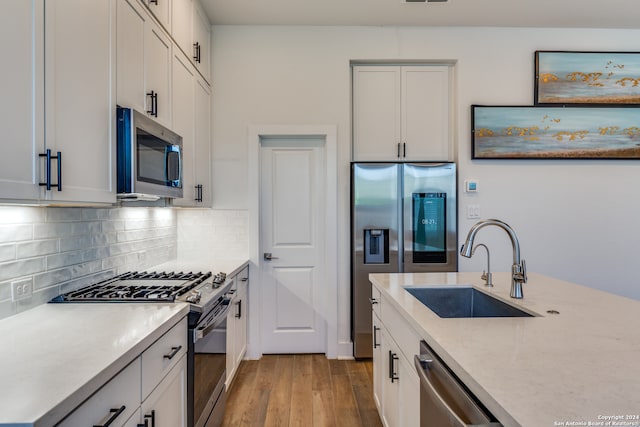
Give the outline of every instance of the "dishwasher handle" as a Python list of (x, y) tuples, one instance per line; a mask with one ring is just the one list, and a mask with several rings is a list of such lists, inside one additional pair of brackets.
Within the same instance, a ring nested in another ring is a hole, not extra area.
[[(457, 382), (431, 354), (419, 355), (414, 355), (414, 363), (420, 379), (421, 387), (421, 394), (426, 392), (426, 396), (441, 413), (446, 414), (451, 427), (501, 427), (502, 423), (492, 422), (467, 394)], [(450, 383), (449, 385), (459, 390), (459, 401), (457, 406), (463, 405), (465, 412), (474, 414), (472, 423), (468, 424), (461, 417), (442, 396), (432, 382), (426, 372), (434, 363), (439, 375), (443, 376), (442, 380)]]

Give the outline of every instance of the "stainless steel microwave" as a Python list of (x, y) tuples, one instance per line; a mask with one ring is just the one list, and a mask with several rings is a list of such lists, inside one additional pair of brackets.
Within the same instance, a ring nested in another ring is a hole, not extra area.
[(117, 186), (118, 198), (129, 200), (153, 200), (161, 197), (174, 198), (183, 198), (182, 143), (182, 137), (135, 110), (118, 106), (117, 111)]

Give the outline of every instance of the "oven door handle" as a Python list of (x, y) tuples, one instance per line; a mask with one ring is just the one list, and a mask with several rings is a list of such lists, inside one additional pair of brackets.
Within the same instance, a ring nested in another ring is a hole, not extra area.
[(230, 300), (225, 300), (222, 304), (224, 305), (224, 309), (220, 312), (209, 322), (201, 326), (197, 326), (194, 332), (194, 343), (201, 339), (205, 337), (215, 329), (222, 321), (226, 320), (226, 317), (229, 311), (229, 306)]

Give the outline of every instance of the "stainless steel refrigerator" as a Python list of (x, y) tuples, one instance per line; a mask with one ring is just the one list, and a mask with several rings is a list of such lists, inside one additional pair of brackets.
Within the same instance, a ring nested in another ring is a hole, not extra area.
[(351, 163), (351, 262), (352, 338), (354, 345), (354, 357), (359, 358), (372, 358), (372, 337), (371, 286), (367, 276), (371, 273), (424, 272), (457, 271), (457, 242), (456, 165), (452, 163)]

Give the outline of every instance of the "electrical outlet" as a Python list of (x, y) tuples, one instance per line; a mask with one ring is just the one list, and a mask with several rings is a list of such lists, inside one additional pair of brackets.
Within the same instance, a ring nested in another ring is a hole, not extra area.
[(32, 297), (33, 291), (33, 281), (31, 277), (30, 279), (26, 279), (14, 282), (11, 282), (12, 297), (12, 301), (16, 301)]
[(480, 217), (480, 205), (471, 204), (467, 206), (467, 219), (479, 219)]

